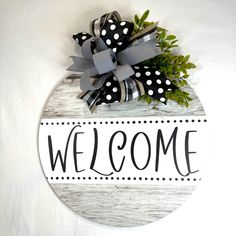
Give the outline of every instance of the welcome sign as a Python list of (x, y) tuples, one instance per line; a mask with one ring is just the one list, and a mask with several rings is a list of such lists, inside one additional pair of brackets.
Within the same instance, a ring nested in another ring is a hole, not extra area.
[(50, 183), (76, 183), (99, 184), (167, 184), (169, 181), (172, 184), (186, 184), (199, 181), (201, 180), (201, 163), (206, 155), (207, 145), (206, 116), (176, 117), (155, 118), (151, 117), (135, 118), (111, 118), (107, 119), (103, 118), (89, 119), (42, 119), (39, 132), (39, 148), (41, 161), (43, 169), (47, 178)]
[(77, 76), (64, 79), (54, 90), (44, 108), (39, 127), (38, 143), (41, 165), (50, 186), (59, 199), (70, 209), (79, 215), (91, 221), (105, 225), (122, 227), (131, 226), (138, 226), (153, 222), (168, 215), (184, 203), (192, 193), (201, 180), (204, 163), (207, 158), (208, 150), (208, 122), (202, 105), (192, 88), (185, 88), (194, 98), (188, 109), (173, 103), (166, 106), (162, 105), (156, 110), (141, 103), (137, 100), (113, 106), (101, 105), (97, 111), (92, 115), (84, 101), (77, 99), (80, 80)]

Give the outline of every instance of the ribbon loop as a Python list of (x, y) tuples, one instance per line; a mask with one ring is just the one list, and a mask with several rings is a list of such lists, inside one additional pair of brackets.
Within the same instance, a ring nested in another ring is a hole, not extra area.
[(108, 21), (121, 21), (121, 19), (120, 15), (117, 11), (113, 11), (113, 12), (105, 14), (99, 18), (94, 20), (90, 23), (90, 31), (92, 35), (96, 36), (100, 36), (100, 34), (102, 29)]

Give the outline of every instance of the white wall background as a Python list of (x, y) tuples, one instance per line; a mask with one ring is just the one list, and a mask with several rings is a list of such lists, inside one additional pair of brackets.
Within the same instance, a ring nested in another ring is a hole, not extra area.
[[(0, 236), (63, 236), (82, 235), (80, 236), (153, 235), (192, 235), (236, 235), (235, 220), (236, 205), (235, 180), (235, 167), (236, 163), (235, 146), (235, 115), (236, 45), (236, 35), (235, 31), (236, 15), (236, 2), (232, 0), (123, 0), (116, 1), (102, 0), (94, 1), (72, 0), (0, 0), (0, 187)], [(194, 62), (198, 65), (198, 69), (193, 73), (191, 84), (197, 92), (209, 116), (211, 132), (210, 147), (210, 155), (206, 155), (207, 169), (204, 180), (187, 203), (169, 216), (155, 223), (141, 227), (117, 229), (98, 225), (89, 222), (76, 215), (63, 205), (50, 189), (43, 175), (39, 161), (37, 147), (37, 130), (41, 112), (50, 93), (58, 82), (67, 75), (66, 69), (70, 62), (69, 56), (73, 54), (74, 48), (74, 43), (70, 36), (74, 33), (88, 29), (88, 23), (91, 19), (116, 8), (124, 18), (128, 18), (135, 13), (140, 13), (149, 8), (151, 12), (151, 18), (160, 20), (160, 24), (178, 36), (185, 54), (190, 53)]]

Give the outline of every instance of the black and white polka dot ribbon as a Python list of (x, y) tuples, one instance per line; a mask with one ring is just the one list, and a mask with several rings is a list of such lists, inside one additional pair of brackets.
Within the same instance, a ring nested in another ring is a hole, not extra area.
[(102, 17), (91, 22), (90, 27), (92, 35), (83, 32), (73, 36), (76, 41), (82, 48), (83, 57), (72, 57), (74, 64), (68, 69), (72, 71), (83, 72), (80, 85), (83, 91), (78, 97), (84, 99), (87, 103), (91, 111), (94, 111), (98, 105), (105, 103), (106, 104), (118, 102), (128, 102), (140, 96), (147, 94), (153, 98), (165, 103), (166, 102), (165, 93), (168, 90), (173, 90), (177, 89), (166, 77), (155, 70), (146, 66), (141, 65), (140, 63), (161, 53), (156, 46), (156, 23), (135, 35), (132, 36), (133, 28), (133, 23), (122, 20), (117, 12), (113, 12), (103, 15)]

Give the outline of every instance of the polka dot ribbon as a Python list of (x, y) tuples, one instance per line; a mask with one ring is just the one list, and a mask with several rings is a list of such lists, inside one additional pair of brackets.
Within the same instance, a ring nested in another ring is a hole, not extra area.
[(145, 66), (140, 63), (161, 53), (156, 46), (156, 29), (157, 23), (132, 36), (134, 24), (130, 22), (122, 21), (117, 11), (103, 15), (102, 17), (91, 22), (90, 27), (91, 34), (83, 32), (77, 34), (73, 36), (75, 40), (82, 48), (83, 58), (79, 57), (72, 57), (74, 64), (68, 70), (80, 72), (85, 72), (81, 78), (80, 86), (83, 91), (78, 97), (85, 100), (91, 112), (95, 111), (97, 106), (104, 104), (109, 104), (117, 102), (127, 102), (137, 98), (143, 95), (148, 95), (166, 104), (165, 92), (169, 90), (177, 90), (176, 86), (162, 74), (158, 71), (146, 65)]

